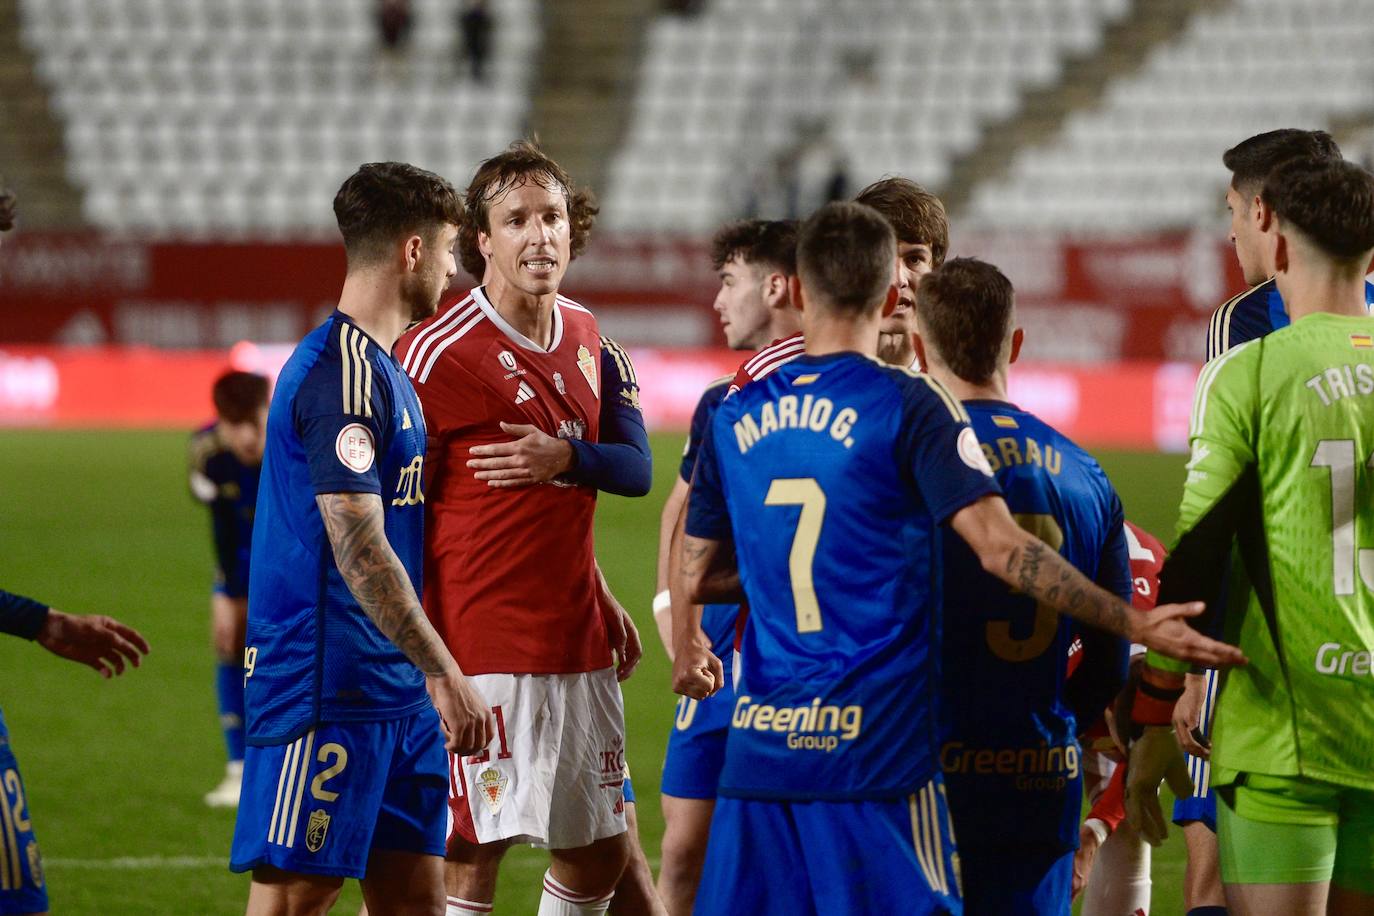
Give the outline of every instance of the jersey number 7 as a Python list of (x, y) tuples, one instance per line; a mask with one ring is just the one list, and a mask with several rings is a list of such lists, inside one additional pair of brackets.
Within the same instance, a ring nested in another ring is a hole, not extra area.
[(813, 478), (773, 479), (765, 498), (765, 505), (772, 506), (800, 505), (801, 509), (789, 556), (789, 570), (796, 616), (798, 633), (818, 632), (824, 628), (814, 586), (812, 569), (826, 509), (826, 497), (818, 482)]

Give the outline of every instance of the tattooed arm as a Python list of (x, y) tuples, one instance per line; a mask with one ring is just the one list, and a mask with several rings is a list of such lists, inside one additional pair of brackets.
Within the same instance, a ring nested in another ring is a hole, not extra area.
[(375, 625), (426, 676), (426, 686), (443, 723), (450, 752), (468, 755), (479, 751), (490, 742), (490, 716), (487, 706), (466, 679), (448, 649), (427, 618), (404, 567), (386, 538), (381, 497), (368, 493), (326, 493), (316, 497), (339, 571), (358, 603)]
[(681, 549), (680, 580), (686, 600), (696, 604), (717, 603), (739, 603), (745, 600), (735, 556), (730, 544), (684, 534)]
[(1162, 605), (1149, 613), (1140, 612), (1087, 579), (1060, 554), (1017, 525), (1000, 496), (985, 496), (954, 514), (949, 524), (977, 553), (984, 570), (1062, 614), (1181, 659), (1214, 667), (1243, 663), (1243, 657), (1237, 648), (1206, 638), (1188, 625), (1185, 619), (1201, 613), (1203, 604)]

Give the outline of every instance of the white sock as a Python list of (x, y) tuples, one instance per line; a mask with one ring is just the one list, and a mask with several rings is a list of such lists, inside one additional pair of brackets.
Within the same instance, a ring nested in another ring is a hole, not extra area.
[(483, 903), (469, 900), (449, 895), (446, 902), (445, 916), (490, 916), (494, 911), (494, 905), (490, 903)]
[(1144, 839), (1123, 822), (1103, 844), (1097, 853), (1083, 898), (1081, 916), (1148, 916), (1151, 896), (1151, 849)]
[(576, 893), (553, 878), (550, 870), (545, 873), (538, 916), (603, 916), (607, 911), (613, 894), (602, 897), (597, 897)]

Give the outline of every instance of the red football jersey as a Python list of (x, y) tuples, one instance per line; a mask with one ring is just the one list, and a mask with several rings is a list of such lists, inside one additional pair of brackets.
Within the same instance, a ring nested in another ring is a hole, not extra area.
[(763, 378), (779, 367), (804, 354), (805, 348), (803, 335), (800, 332), (774, 341), (743, 363), (737, 371), (727, 395), (740, 389), (750, 382)]
[(575, 673), (610, 667), (612, 659), (602, 614), (592, 541), (596, 490), (557, 481), (531, 487), (496, 489), (477, 479), (466, 464), (472, 446), (511, 441), (499, 423), (532, 424), (549, 435), (595, 441), (599, 435), (600, 339), (596, 320), (585, 308), (559, 295), (553, 309), (553, 343), (547, 351), (508, 325), (479, 288), (403, 335), (395, 351), (420, 396), (430, 443), (426, 463), (426, 558), (423, 600), (427, 613), (465, 673)]

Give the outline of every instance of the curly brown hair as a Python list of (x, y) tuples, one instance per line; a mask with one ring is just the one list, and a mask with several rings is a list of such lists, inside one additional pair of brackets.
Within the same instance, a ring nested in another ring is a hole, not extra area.
[(570, 226), (570, 252), (573, 260), (585, 251), (599, 208), (593, 195), (589, 190), (575, 186), (566, 171), (555, 161), (546, 155), (533, 140), (524, 139), (513, 142), (506, 150), (480, 163), (465, 193), (467, 218), (460, 227), (457, 249), (462, 267), (480, 282), (485, 271), (486, 261), (478, 246), (477, 233), (490, 233), (489, 207), (511, 190), (532, 180), (544, 187), (561, 189), (567, 206)]

